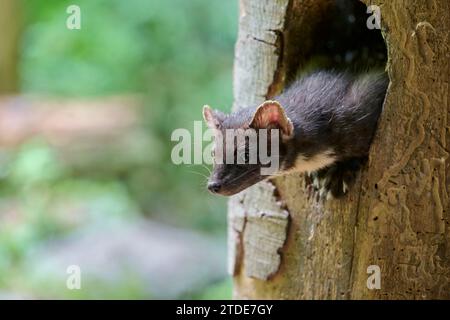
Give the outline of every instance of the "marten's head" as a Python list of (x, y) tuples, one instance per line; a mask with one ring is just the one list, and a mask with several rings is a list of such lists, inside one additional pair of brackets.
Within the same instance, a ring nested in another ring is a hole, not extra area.
[(285, 157), (287, 148), (286, 144), (291, 140), (294, 134), (294, 126), (279, 103), (275, 101), (267, 101), (256, 108), (248, 108), (226, 115), (219, 111), (213, 110), (208, 106), (203, 107), (203, 117), (208, 127), (214, 130), (214, 143), (213, 152), (214, 166), (208, 184), (208, 189), (213, 193), (224, 195), (233, 195), (268, 177), (280, 171), (280, 165)]

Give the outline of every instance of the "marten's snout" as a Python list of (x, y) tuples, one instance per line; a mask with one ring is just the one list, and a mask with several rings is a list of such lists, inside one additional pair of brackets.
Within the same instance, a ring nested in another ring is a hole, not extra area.
[(213, 193), (217, 193), (221, 190), (222, 186), (221, 183), (217, 182), (216, 182), (212, 181), (214, 182), (209, 182), (207, 188), (208, 186), (208, 190)]

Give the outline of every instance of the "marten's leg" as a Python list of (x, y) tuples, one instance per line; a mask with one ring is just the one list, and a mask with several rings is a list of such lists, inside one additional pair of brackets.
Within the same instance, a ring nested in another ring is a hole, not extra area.
[(317, 171), (310, 174), (309, 175), (307, 180), (308, 188), (313, 191), (318, 200), (323, 200), (331, 198), (338, 198), (345, 195), (353, 185), (361, 166), (366, 160), (365, 158), (354, 158), (344, 161), (338, 162), (329, 167)]

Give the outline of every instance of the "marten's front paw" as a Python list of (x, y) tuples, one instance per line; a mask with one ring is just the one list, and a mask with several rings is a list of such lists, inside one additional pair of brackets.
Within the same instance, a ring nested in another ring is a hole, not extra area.
[(338, 198), (344, 196), (354, 184), (358, 172), (361, 165), (364, 160), (359, 158), (355, 159), (351, 159), (343, 162), (338, 162), (331, 166), (314, 172), (309, 175), (308, 183), (309, 193), (313, 192), (317, 198), (317, 200), (323, 200), (333, 198)]

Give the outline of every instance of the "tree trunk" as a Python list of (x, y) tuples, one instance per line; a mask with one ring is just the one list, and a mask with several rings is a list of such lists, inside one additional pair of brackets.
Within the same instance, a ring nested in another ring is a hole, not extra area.
[(15, 0), (0, 0), (0, 81), (0, 94), (13, 93), (18, 90), (18, 75), (17, 71), (18, 49), (18, 43), (20, 23), (19, 22), (20, 18), (19, 9), (19, 1)]
[[(298, 173), (260, 183), (229, 199), (229, 268), (234, 277), (234, 298), (258, 299), (450, 299), (450, 217), (449, 196), (450, 166), (448, 157), (450, 148), (450, 109), (448, 103), (448, 45), (450, 10), (448, 0), (418, 1), (384, 0), (364, 0), (366, 5), (375, 4), (381, 7), (382, 33), (388, 49), (388, 71), (390, 83), (378, 129), (370, 154), (369, 161), (349, 194), (342, 199), (319, 202), (307, 196), (304, 177)], [(278, 93), (296, 70), (308, 57), (319, 18), (332, 1), (302, 0), (240, 0), (240, 27), (236, 48), (234, 78), (235, 108), (256, 104)], [(381, 278), (380, 290), (367, 285), (372, 265), (379, 266)]]

